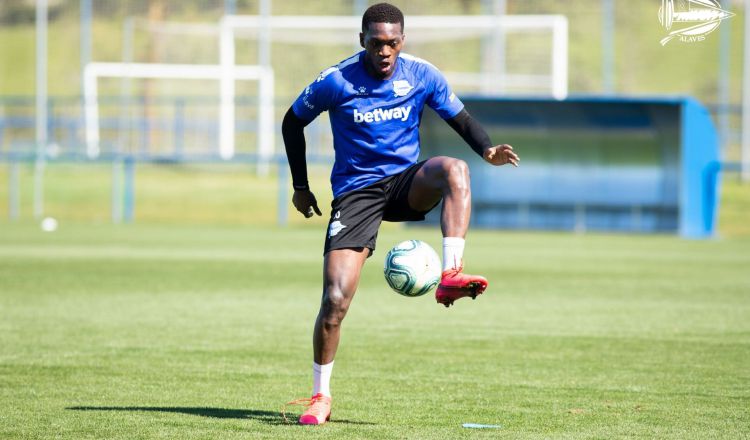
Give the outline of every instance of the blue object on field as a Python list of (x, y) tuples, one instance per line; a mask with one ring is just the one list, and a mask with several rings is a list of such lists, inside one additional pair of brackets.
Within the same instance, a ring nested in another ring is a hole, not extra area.
[[(488, 166), (442, 121), (432, 112), (425, 112), (422, 127), (423, 156), (448, 155), (469, 161), (472, 175), (473, 213), (472, 224), (476, 226), (527, 229), (600, 230), (630, 232), (673, 232), (689, 238), (703, 238), (713, 235), (717, 210), (718, 173), (720, 169), (717, 135), (707, 110), (692, 97), (663, 98), (589, 97), (581, 96), (560, 101), (540, 98), (493, 98), (463, 97), (467, 110), (482, 123), (495, 143), (512, 144), (522, 160), (519, 168)], [(439, 209), (428, 215), (428, 221), (439, 222)]]

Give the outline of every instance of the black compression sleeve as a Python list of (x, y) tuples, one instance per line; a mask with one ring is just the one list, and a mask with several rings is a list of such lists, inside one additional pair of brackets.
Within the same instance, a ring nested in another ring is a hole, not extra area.
[(491, 140), (486, 132), (480, 124), (463, 108), (457, 115), (452, 118), (447, 119), (446, 121), (471, 147), (478, 155), (483, 156), (484, 150), (492, 146)]
[(303, 120), (296, 116), (291, 107), (290, 107), (284, 117), (282, 124), (282, 133), (291, 173), (292, 175), (293, 186), (295, 190), (305, 190), (309, 189), (306, 161), (306, 143), (304, 135), (304, 127), (310, 123)]

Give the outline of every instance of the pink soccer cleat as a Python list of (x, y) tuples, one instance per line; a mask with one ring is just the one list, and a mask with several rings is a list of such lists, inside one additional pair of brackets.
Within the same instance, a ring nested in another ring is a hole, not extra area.
[[(320, 425), (325, 423), (330, 420), (332, 401), (331, 397), (319, 393), (308, 399), (298, 399), (287, 403), (287, 405), (302, 405), (307, 406), (307, 408), (300, 417), (298, 423), (302, 425)], [(283, 412), (284, 419), (286, 420), (286, 416)]]
[(456, 300), (465, 297), (470, 296), (473, 300), (480, 294), (484, 292), (488, 285), (488, 281), (483, 276), (464, 274), (461, 267), (453, 269), (448, 269), (442, 273), (441, 281), (437, 288), (435, 295), (436, 301), (448, 307)]

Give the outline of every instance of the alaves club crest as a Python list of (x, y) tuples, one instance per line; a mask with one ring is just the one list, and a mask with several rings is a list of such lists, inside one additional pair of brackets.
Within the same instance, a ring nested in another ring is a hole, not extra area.
[(406, 96), (413, 88), (407, 80), (394, 80), (393, 82), (394, 96), (399, 97)]
[(730, 12), (723, 10), (717, 0), (662, 0), (662, 4), (659, 10), (659, 21), (668, 32), (677, 24), (685, 24), (677, 29), (673, 30), (664, 38), (660, 41), (661, 45), (665, 45), (671, 40), (676, 38), (683, 42), (695, 42), (705, 40), (705, 35), (715, 30), (720, 25), (721, 21), (736, 15)]

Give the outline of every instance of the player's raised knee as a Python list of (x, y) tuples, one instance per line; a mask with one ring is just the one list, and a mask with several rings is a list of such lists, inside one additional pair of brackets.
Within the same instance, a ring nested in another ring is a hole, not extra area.
[(466, 162), (462, 160), (453, 158), (447, 158), (443, 165), (444, 170), (444, 174), (450, 186), (459, 188), (468, 187), (469, 183), (469, 168)]

